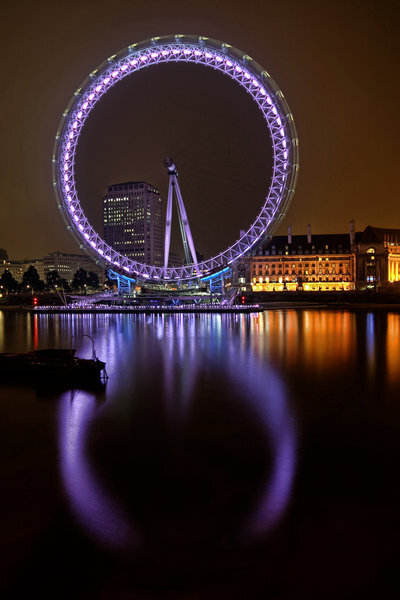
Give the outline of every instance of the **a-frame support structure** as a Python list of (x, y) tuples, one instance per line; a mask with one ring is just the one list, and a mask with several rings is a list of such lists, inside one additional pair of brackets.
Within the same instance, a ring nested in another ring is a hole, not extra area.
[(186, 264), (194, 264), (197, 270), (197, 258), (192, 235), (178, 180), (178, 175), (176, 167), (171, 158), (166, 158), (163, 165), (167, 168), (169, 176), (169, 183), (166, 216), (166, 223), (164, 249), (164, 268), (168, 268), (171, 233), (172, 213), (173, 197), (175, 191), (180, 228), (184, 250)]

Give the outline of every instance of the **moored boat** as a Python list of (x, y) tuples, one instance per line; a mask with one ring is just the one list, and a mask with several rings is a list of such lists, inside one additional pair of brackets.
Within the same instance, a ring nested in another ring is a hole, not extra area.
[(92, 382), (99, 381), (102, 377), (106, 377), (105, 363), (97, 358), (87, 359), (76, 357), (74, 349), (43, 349), (25, 353), (0, 353), (0, 374), (2, 378), (22, 375), (36, 381), (55, 380), (55, 379), (73, 383), (74, 381)]

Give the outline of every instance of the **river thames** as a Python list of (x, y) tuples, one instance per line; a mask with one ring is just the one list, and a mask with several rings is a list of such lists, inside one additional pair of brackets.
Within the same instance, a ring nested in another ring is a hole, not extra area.
[(315, 309), (276, 309), (248, 315), (134, 315), (130, 314), (46, 315), (0, 311), (0, 352), (21, 352), (44, 348), (75, 348), (77, 356), (91, 358), (93, 337), (97, 356), (105, 361), (109, 378), (104, 388), (69, 390), (55, 384), (32, 385), (24, 379), (0, 384), (1, 482), (1, 593), (4, 597), (73, 598), (122, 598), (184, 600), (330, 598), (395, 598), (392, 584), (397, 583), (400, 485), (400, 313), (384, 309), (343, 310)]

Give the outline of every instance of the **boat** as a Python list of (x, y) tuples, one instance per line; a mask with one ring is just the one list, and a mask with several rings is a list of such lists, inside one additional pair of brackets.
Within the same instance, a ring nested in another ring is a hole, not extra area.
[(42, 349), (24, 353), (0, 353), (0, 374), (1, 378), (7, 377), (23, 376), (35, 381), (57, 380), (66, 383), (84, 382), (91, 383), (97, 382), (107, 377), (105, 367), (105, 363), (94, 356), (92, 359), (87, 359), (76, 357), (74, 349)]

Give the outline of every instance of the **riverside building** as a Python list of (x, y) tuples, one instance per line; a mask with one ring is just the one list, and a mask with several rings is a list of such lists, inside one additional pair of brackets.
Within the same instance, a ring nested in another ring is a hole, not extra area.
[(19, 284), (23, 279), (23, 274), (27, 271), (30, 266), (34, 266), (38, 273), (40, 279), (45, 281), (47, 273), (50, 271), (56, 270), (60, 276), (65, 279), (70, 283), (72, 282), (75, 272), (80, 268), (96, 273), (101, 281), (102, 275), (102, 269), (93, 262), (87, 255), (75, 254), (68, 254), (60, 252), (54, 252), (48, 254), (42, 258), (17, 260), (0, 260), (0, 277), (7, 269)]
[(394, 289), (393, 284), (400, 281), (400, 229), (379, 228), (368, 226), (361, 232), (355, 232), (354, 221), (351, 220), (349, 234), (311, 234), (311, 226), (307, 225), (307, 235), (293, 235), (289, 225), (287, 236), (275, 236), (260, 250), (250, 258), (250, 277), (252, 291), (294, 291), (298, 290), (311, 291), (342, 291), (361, 290), (371, 288), (386, 290)]
[(43, 280), (45, 275), (44, 270), (44, 260), (40, 258), (33, 259), (11, 260), (5, 259), (0, 262), (0, 276), (2, 276), (5, 271), (8, 270), (17, 282), (21, 283), (23, 279), (23, 274), (27, 271), (30, 266), (34, 266), (38, 272), (39, 278)]
[(363, 232), (357, 235), (357, 282), (365, 282), (369, 285), (379, 286), (388, 283), (395, 283), (400, 281), (400, 229), (391, 229), (379, 228), (368, 226)]
[(355, 289), (355, 270), (354, 231), (350, 234), (311, 235), (311, 225), (307, 229), (307, 235), (292, 235), (290, 226), (287, 236), (274, 236), (266, 247), (255, 256), (251, 256), (251, 282), (253, 291), (295, 291), (299, 289), (306, 291), (319, 291), (340, 290), (347, 291)]
[(44, 279), (48, 272), (55, 270), (57, 271), (60, 277), (66, 279), (68, 283), (71, 283), (77, 270), (81, 268), (85, 269), (88, 272), (95, 272), (101, 282), (102, 278), (102, 268), (96, 265), (92, 259), (88, 255), (75, 254), (71, 254), (59, 252), (53, 252), (46, 255), (43, 260), (44, 266)]
[(129, 182), (110, 185), (107, 193), (103, 198), (103, 214), (104, 240), (115, 250), (125, 256), (146, 264), (162, 266), (163, 262), (162, 202), (159, 192), (154, 186), (145, 182)]

